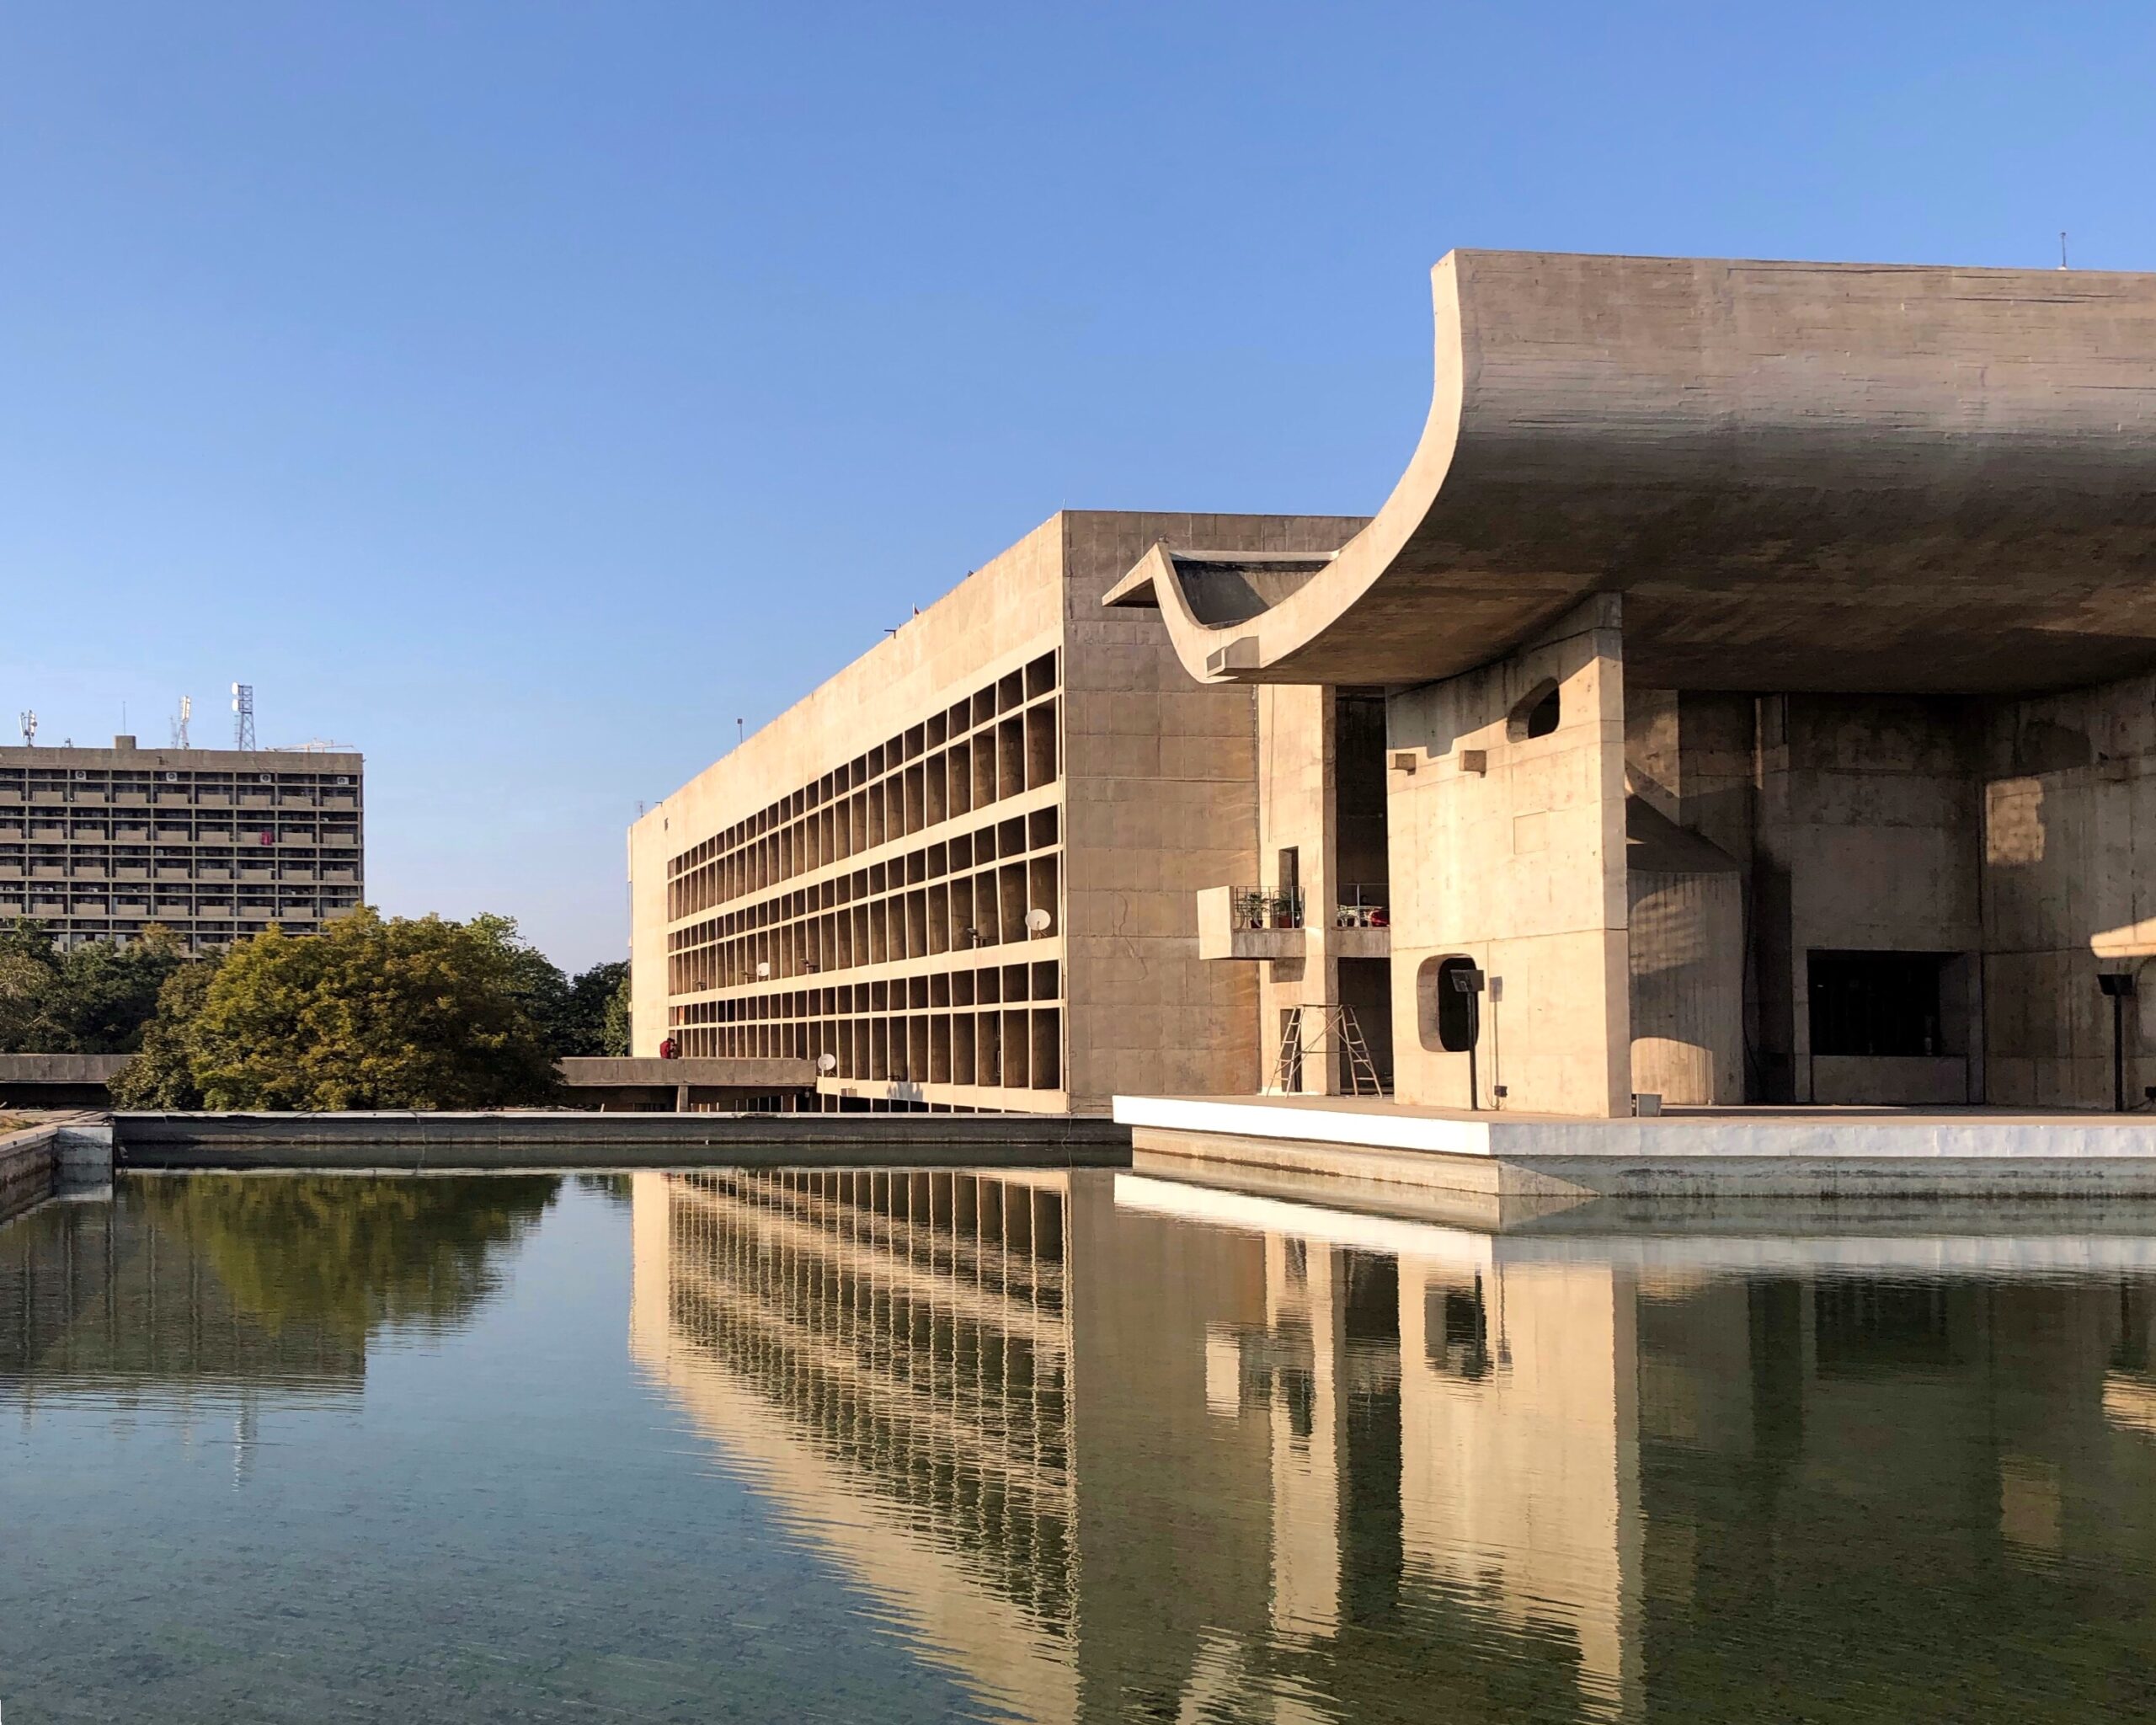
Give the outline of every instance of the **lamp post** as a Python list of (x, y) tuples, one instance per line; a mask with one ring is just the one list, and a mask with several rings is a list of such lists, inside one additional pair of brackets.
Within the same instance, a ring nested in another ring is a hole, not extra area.
[(1479, 999), (1486, 984), (1486, 974), (1478, 967), (1469, 966), (1454, 969), (1450, 975), (1454, 988), (1466, 997), (1466, 1047), (1469, 1065), (1470, 1111), (1479, 1111), (1479, 1086), (1476, 1051), (1479, 1039), (1480, 1022)]
[(2098, 979), (2102, 993), (2111, 1000), (2112, 1009), (2115, 1112), (2127, 1112), (2124, 1052), (2124, 1015), (2126, 1001), (2136, 995), (2135, 976), (2132, 971), (2100, 972)]

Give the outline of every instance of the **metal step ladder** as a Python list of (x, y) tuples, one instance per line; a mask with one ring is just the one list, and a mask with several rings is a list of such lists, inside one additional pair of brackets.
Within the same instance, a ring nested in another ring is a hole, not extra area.
[[(1337, 1049), (1346, 1056), (1348, 1095), (1380, 1097), (1385, 1091), (1352, 1007), (1337, 1002), (1293, 1008), (1284, 1029), (1275, 1076), (1275, 1090), (1283, 1094), (1299, 1093), (1305, 1058), (1326, 1054)], [(1304, 1028), (1306, 1014), (1321, 1014), (1315, 1034), (1305, 1035)]]

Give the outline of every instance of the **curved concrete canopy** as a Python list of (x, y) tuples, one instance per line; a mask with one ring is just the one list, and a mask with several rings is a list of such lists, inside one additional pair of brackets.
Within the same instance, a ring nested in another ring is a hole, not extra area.
[(1522, 645), (1592, 594), (1622, 594), (1628, 677), (1648, 686), (1758, 691), (2001, 692), (2087, 684), (2156, 666), (2156, 275), (1452, 252), (1433, 270), (1437, 371), (1429, 419), (1406, 472), (1375, 518), (1329, 560), (1256, 559), (1155, 547), (1104, 602), (1160, 606), (1182, 662), (1200, 681), (1403, 685), (1465, 672)]

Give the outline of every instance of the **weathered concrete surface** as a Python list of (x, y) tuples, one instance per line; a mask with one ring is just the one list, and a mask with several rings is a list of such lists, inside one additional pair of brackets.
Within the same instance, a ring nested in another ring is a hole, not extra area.
[(123, 1055), (15, 1054), (0, 1055), (0, 1104), (30, 1108), (102, 1108), (109, 1099), (109, 1081), (131, 1056)]
[(1654, 686), (1776, 691), (2009, 692), (2077, 686), (2140, 671), (2156, 662), (2156, 592), (2145, 576), (2156, 541), (2156, 275), (1454, 251), (1433, 273), (1438, 347), (1432, 408), (1421, 444), (1377, 517), (1316, 574), (1246, 580), (1240, 604), (1223, 607), (1213, 560), (1204, 591), (1165, 549), (1137, 563), (1112, 600), (1160, 606), (1184, 665), (1199, 681), (1400, 685), (1461, 674), (1509, 653), (1591, 593), (1625, 595), (1632, 675)]
[(47, 1120), (0, 1137), (0, 1220), (4, 1220), (62, 1191), (107, 1183), (111, 1176), (112, 1134), (109, 1123), (101, 1116), (83, 1115)]
[(699, 1089), (725, 1089), (762, 1093), (814, 1087), (816, 1077), (814, 1063), (805, 1059), (687, 1058), (683, 1059), (574, 1057), (557, 1063), (563, 1085), (574, 1088), (643, 1086), (669, 1087), (686, 1084)]
[(118, 1166), (124, 1169), (224, 1168), (442, 1171), (464, 1169), (766, 1166), (1122, 1166), (1129, 1161), (1129, 1130), (1103, 1119), (913, 1114), (750, 1115), (572, 1113), (432, 1114), (120, 1114), (114, 1116)]
[(13, 1083), (104, 1084), (133, 1056), (127, 1055), (96, 1055), (31, 1053), (0, 1055), (0, 1085)]
[[(1396, 1092), (1402, 1103), (1467, 1107), (1470, 1059), (1442, 1045), (1439, 965), (1449, 957), (1470, 958), (1492, 980), (1480, 1004), (1483, 1034), (1476, 1064), (1481, 1105), (1490, 1106), (1502, 1083), (1508, 1108), (1590, 1116), (1629, 1114), (1631, 1087), (1625, 810), (1625, 664), (1614, 599), (1584, 606), (1540, 642), (1487, 669), (1396, 695), (1389, 703), (1388, 826), (1394, 911), (1391, 964)], [(1550, 697), (1556, 702), (1554, 728), (1539, 735), (1530, 720)]]
[(1193, 688), (1152, 618), (1101, 609), (1100, 596), (1149, 545), (1166, 537), (1248, 553), (1331, 553), (1362, 525), (1362, 518), (1072, 511), (1059, 515), (1002, 553), (647, 814), (630, 832), (636, 1053), (650, 1055), (670, 1033), (691, 1054), (770, 1053), (835, 1060), (824, 1092), (1056, 1114), (1100, 1112), (1116, 1090), (1255, 1086), (1259, 1058), (1251, 975), (1198, 958), (1193, 896), (1201, 889), (1254, 880), (1257, 762), (1250, 692)]
[(0, 1136), (0, 1221), (3, 1221), (51, 1196), (59, 1178), (56, 1128), (43, 1125)]

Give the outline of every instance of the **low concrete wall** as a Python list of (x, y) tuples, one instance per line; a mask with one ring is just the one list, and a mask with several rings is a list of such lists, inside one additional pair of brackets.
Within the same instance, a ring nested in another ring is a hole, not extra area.
[(87, 1116), (46, 1122), (0, 1137), (0, 1221), (5, 1220), (67, 1189), (104, 1185), (111, 1179), (112, 1131), (102, 1117)]
[(113, 1117), (120, 1169), (407, 1170), (792, 1166), (1124, 1167), (1129, 1161), (1130, 1131), (1105, 1119), (1015, 1115), (845, 1114), (749, 1115), (563, 1113), (362, 1113), (302, 1114), (120, 1114)]
[(45, 1200), (56, 1189), (58, 1177), (57, 1129), (45, 1125), (0, 1136), (0, 1221), (3, 1221)]

